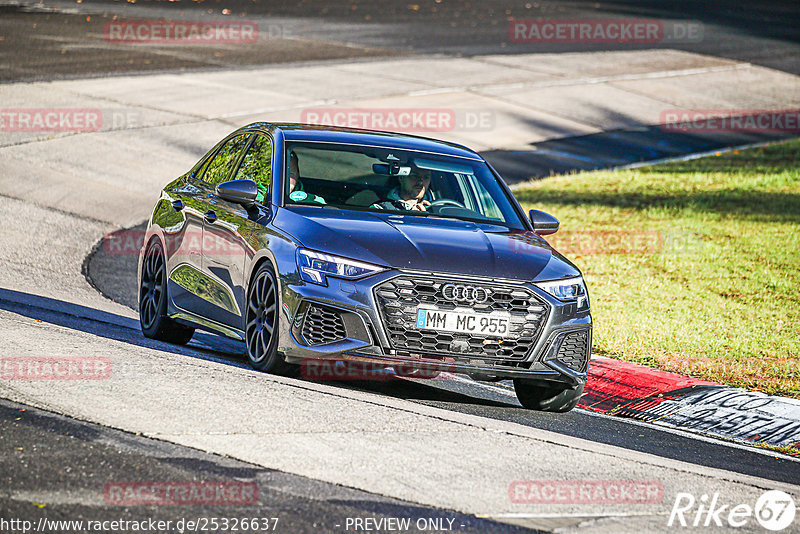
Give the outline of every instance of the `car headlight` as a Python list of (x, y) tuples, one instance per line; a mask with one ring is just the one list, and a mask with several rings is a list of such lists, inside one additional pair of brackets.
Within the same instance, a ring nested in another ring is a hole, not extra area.
[(356, 279), (386, 270), (384, 267), (341, 257), (299, 248), (297, 252), (297, 261), (301, 276), (306, 281), (322, 285), (327, 285), (327, 276), (333, 276), (348, 279)]
[(537, 286), (561, 301), (570, 302), (576, 302), (577, 306), (576, 311), (589, 310), (589, 304), (588, 293), (582, 277), (576, 277), (574, 278), (545, 282), (536, 283)]

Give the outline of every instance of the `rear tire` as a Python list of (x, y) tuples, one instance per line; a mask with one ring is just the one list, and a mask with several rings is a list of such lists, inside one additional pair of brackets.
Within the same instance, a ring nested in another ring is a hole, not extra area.
[(288, 364), (277, 349), (279, 333), (279, 321), (278, 286), (276, 277), (269, 263), (264, 263), (259, 268), (253, 278), (248, 291), (245, 332), (246, 338), (248, 363), (255, 369), (264, 372), (283, 375), (292, 374), (295, 366)]
[(563, 413), (571, 410), (578, 404), (584, 388), (583, 384), (574, 387), (564, 386), (548, 386), (538, 382), (525, 379), (515, 378), (513, 382), (516, 395), (520, 403), (526, 408), (539, 411)]
[(193, 336), (195, 329), (185, 326), (174, 321), (167, 316), (167, 309), (168, 295), (165, 256), (160, 242), (155, 238), (149, 245), (145, 253), (142, 266), (142, 273), (139, 288), (139, 311), (141, 328), (145, 337), (179, 345), (186, 345)]

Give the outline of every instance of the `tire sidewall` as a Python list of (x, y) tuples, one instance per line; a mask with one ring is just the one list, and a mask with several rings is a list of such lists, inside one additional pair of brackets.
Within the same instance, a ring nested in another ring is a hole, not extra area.
[(138, 289), (139, 291), (139, 317), (141, 328), (144, 334), (149, 337), (155, 337), (159, 331), (166, 316), (167, 302), (168, 299), (166, 273), (166, 260), (161, 243), (155, 238), (148, 246), (144, 258), (145, 263), (153, 250), (157, 249), (164, 265), (162, 272), (162, 294), (156, 310), (156, 315), (155, 319), (150, 327), (146, 328), (142, 320), (142, 301), (141, 297), (142, 281), (140, 276)]
[[(280, 293), (277, 279), (271, 266), (268, 262), (264, 262), (259, 268), (253, 278), (247, 293), (247, 302), (245, 318), (245, 334), (246, 354), (249, 365), (255, 369), (267, 372), (276, 372), (284, 361), (282, 357), (277, 350), (279, 334), (280, 318)], [(270, 277), (272, 283), (275, 291), (275, 311), (273, 327), (273, 331), (267, 351), (267, 356), (258, 362), (253, 361), (250, 352), (250, 347), (247, 341), (247, 325), (249, 318), (250, 310), (249, 303), (258, 281), (264, 274)]]
[(561, 413), (569, 411), (576, 407), (582, 395), (584, 388), (584, 384), (571, 387), (567, 386), (557, 387), (540, 384), (523, 379), (514, 379), (515, 392), (521, 404), (526, 408), (540, 411)]

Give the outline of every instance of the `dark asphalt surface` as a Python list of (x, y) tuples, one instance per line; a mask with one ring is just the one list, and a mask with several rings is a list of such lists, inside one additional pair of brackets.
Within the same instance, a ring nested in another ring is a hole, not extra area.
[[(357, 490), (268, 469), (242, 462), (72, 419), (48, 412), (0, 399), (0, 516), (3, 520), (24, 519), (36, 525), (44, 518), (48, 527), (43, 532), (78, 533), (92, 530), (74, 525), (57, 527), (54, 521), (171, 521), (171, 528), (141, 529), (146, 532), (179, 532), (179, 521), (201, 521), (205, 518), (217, 518), (220, 526), (225, 517), (232, 521), (259, 517), (259, 528), (215, 528), (210, 532), (279, 532), (294, 533), (347, 532), (347, 518), (410, 518), (413, 526), (419, 518), (433, 518), (452, 522), (455, 532), (496, 533), (534, 532), (529, 530), (444, 510), (425, 507)], [(108, 488), (130, 482), (153, 483), (215, 482), (249, 488), (258, 499), (248, 504), (234, 504), (120, 505)], [(105, 528), (101, 532), (125, 532), (131, 528)], [(19, 529), (2, 528), (3, 533), (23, 532)], [(424, 532), (428, 530), (412, 528), (407, 532)]]
[[(364, 0), (305, 0), (293, 3), (268, 0), (229, 0), (208, 2), (168, 1), (123, 2), (108, 0), (88, 0), (78, 3), (61, 0), (47, 0), (41, 5), (22, 0), (19, 6), (0, 6), (0, 83), (136, 73), (239, 68), (289, 62), (436, 53), (456, 56), (656, 48), (671, 48), (753, 63), (800, 75), (800, 2), (782, 1), (758, 2), (743, 10), (722, 1), (627, 1), (605, 2), (578, 1), (554, 3), (501, 0), (428, 0), (414, 4), (403, 0), (376, 2)], [(593, 170), (786, 138), (797, 134), (761, 132), (688, 133), (662, 130), (658, 125), (643, 125), (632, 128), (533, 143), (525, 150), (494, 150), (483, 154), (510, 184), (575, 170)], [(508, 30), (510, 19), (646, 19), (669, 23), (699, 23), (703, 37), (697, 41), (642, 44), (614, 43), (548, 44), (510, 42)], [(194, 45), (123, 45), (106, 42), (105, 25), (112, 20), (146, 19), (257, 21), (262, 34), (257, 43), (243, 45), (217, 44)]]
[[(211, 0), (200, 3), (188, 0), (123, 2), (112, 0), (44, 0), (43, 4), (20, 0), (21, 7), (0, 6), (0, 81), (40, 79), (159, 70), (210, 69), (293, 61), (396, 54), (428, 54), (469, 55), (669, 48), (749, 62), (800, 75), (800, 2), (781, 0), (747, 3), (746, 8), (723, 0), (698, 1), (688, 0), (628, 0), (608, 1), (576, 0), (564, 2), (517, 0), (304, 0), (292, 3), (275, 0)], [(640, 44), (622, 43), (512, 43), (509, 37), (510, 19), (654, 19), (667, 25), (692, 21), (700, 23), (703, 38), (674, 42)], [(258, 43), (246, 46), (212, 45), (195, 46), (119, 45), (106, 42), (103, 32), (106, 21), (151, 18), (194, 20), (254, 20), (260, 24), (262, 36)]]
[[(31, 2), (30, 7), (0, 6), (0, 82), (37, 81), (105, 76), (134, 73), (173, 72), (243, 67), (278, 63), (396, 55), (390, 49), (374, 49), (314, 39), (284, 38), (280, 27), (275, 26), (274, 34), (247, 45), (216, 44), (188, 45), (120, 45), (107, 42), (105, 38), (105, 25), (119, 17), (102, 9), (97, 13), (90, 7), (74, 3), (63, 3), (70, 6), (52, 10)], [(190, 11), (182, 17), (191, 20), (208, 19), (210, 15), (204, 11), (190, 6)], [(161, 18), (147, 10), (138, 9), (129, 15), (137, 19)], [(269, 24), (265, 24), (265, 36), (269, 31)], [(112, 11), (121, 7), (111, 5)], [(76, 14), (86, 10), (89, 14)]]
[(484, 385), (467, 381), (436, 380), (426, 381), (392, 381), (390, 390), (379, 384), (358, 384), (360, 388), (458, 412), (509, 421), (552, 432), (698, 465), (725, 470), (782, 482), (795, 483), (800, 479), (800, 462), (778, 455), (766, 455), (744, 448), (734, 447), (716, 440), (699, 439), (695, 436), (667, 431), (655, 426), (578, 409), (565, 414), (546, 414), (522, 409), (513, 396), (511, 383)]

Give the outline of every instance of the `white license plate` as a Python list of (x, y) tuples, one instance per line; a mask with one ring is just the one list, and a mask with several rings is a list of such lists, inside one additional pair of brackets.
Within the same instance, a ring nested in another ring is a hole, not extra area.
[(481, 314), (466, 310), (447, 311), (420, 308), (417, 310), (416, 325), (417, 329), (495, 336), (501, 337), (509, 333), (510, 325), (510, 315), (506, 312), (493, 312), (489, 314)]

